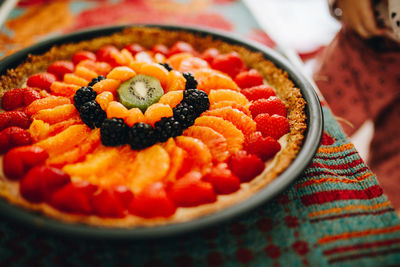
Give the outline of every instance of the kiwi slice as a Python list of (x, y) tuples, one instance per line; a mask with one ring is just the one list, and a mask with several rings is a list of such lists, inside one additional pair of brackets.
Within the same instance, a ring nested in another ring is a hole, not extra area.
[(152, 76), (141, 74), (139, 74), (134, 77), (121, 84), (117, 90), (118, 100), (127, 108), (138, 108), (145, 112), (148, 107), (159, 100), (164, 93), (163, 89), (158, 79)]

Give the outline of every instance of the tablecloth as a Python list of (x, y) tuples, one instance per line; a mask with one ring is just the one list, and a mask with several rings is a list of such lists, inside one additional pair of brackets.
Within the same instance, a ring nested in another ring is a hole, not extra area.
[[(303, 265), (320, 266), (330, 265), (341, 266), (380, 266), (400, 264), (400, 221), (374, 175), (345, 135), (327, 106), (322, 103), (325, 123), (321, 144), (314, 158), (302, 175), (288, 188), (277, 197), (253, 211), (231, 221), (193, 233), (167, 239), (147, 241), (113, 242), (106, 240), (81, 240), (34, 231), (2, 218), (0, 220), (0, 266), (53, 266), (57, 265), (80, 266), (252, 266), (299, 266)], [(0, 56), (5, 55), (42, 39), (91, 26), (141, 22), (183, 25), (201, 25), (234, 32), (246, 39), (256, 40), (271, 47), (274, 43), (260, 29), (242, 2), (233, 0), (192, 0), (188, 1), (168, 0), (150, 0), (122, 1), (118, 0), (88, 1), (59, 1), (27, 0), (20, 2), (10, 14), (5, 24), (0, 31)]]

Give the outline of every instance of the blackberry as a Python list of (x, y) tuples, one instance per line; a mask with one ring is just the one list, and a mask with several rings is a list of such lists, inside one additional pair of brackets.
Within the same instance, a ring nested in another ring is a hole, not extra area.
[(166, 69), (169, 71), (173, 70), (173, 68), (171, 67), (172, 66), (167, 63), (158, 63), (161, 65)]
[(187, 103), (184, 102), (177, 105), (177, 106), (173, 108), (173, 117), (174, 117), (176, 121), (180, 122), (183, 128), (186, 128), (194, 124), (194, 122), (196, 118), (197, 117), (193, 106), (187, 104)]
[(96, 84), (98, 82), (105, 79), (105, 77), (101, 75), (97, 77), (92, 79), (92, 80), (88, 85), (88, 86), (92, 86)]
[(170, 137), (175, 137), (181, 135), (183, 131), (181, 123), (180, 123), (173, 117), (163, 117), (162, 119), (155, 123), (155, 129), (157, 133), (159, 140), (159, 141), (163, 142), (167, 141)]
[(83, 122), (88, 126), (93, 129), (95, 127), (100, 127), (103, 122), (106, 118), (106, 113), (100, 106), (96, 101), (92, 100), (92, 101), (87, 102), (82, 105), (79, 111), (80, 112), (80, 116)]
[(183, 73), (183, 75), (186, 80), (185, 90), (186, 89), (196, 89), (198, 84), (197, 80), (194, 77), (191, 73), (187, 72)]
[(73, 98), (75, 107), (79, 111), (83, 104), (96, 99), (97, 93), (92, 89), (93, 88), (89, 86), (87, 87), (82, 87), (76, 91), (76, 92)]
[(103, 122), (100, 129), (101, 137), (101, 141), (103, 145), (108, 146), (117, 146), (121, 145), (126, 144), (128, 135), (129, 126), (125, 123), (123, 119), (119, 118), (114, 118), (108, 119), (108, 118), (103, 121)]
[(152, 146), (153, 145), (157, 142), (158, 138), (157, 134), (153, 127), (149, 124), (140, 122), (133, 125), (128, 132), (128, 143), (130, 144), (131, 148), (137, 150)]
[(210, 104), (209, 101), (208, 94), (203, 91), (195, 89), (188, 89), (183, 92), (183, 102), (188, 104), (189, 105), (193, 106), (196, 114), (199, 115), (203, 112), (209, 109)]

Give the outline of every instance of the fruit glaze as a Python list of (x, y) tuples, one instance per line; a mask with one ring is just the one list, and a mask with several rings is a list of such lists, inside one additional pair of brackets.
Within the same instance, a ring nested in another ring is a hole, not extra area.
[[(25, 83), (16, 88), (8, 88), (2, 97), (2, 112), (0, 116), (0, 151), (3, 155), (2, 195), (12, 202), (63, 220), (108, 226), (127, 226), (150, 225), (189, 220), (225, 208), (254, 193), (285, 169), (298, 151), (305, 126), (304, 101), (283, 72), (274, 69), (270, 75), (279, 77), (275, 87), (288, 87), (293, 93), (281, 96), (260, 71), (244, 61), (244, 52), (230, 47), (220, 50), (217, 43), (211, 43), (206, 49), (196, 48), (194, 42), (187, 38), (151, 44), (129, 43), (99, 43), (96, 50), (87, 45), (73, 52), (70, 57), (52, 60), (39, 71), (29, 74)], [(1, 84), (8, 80), (6, 75)]]

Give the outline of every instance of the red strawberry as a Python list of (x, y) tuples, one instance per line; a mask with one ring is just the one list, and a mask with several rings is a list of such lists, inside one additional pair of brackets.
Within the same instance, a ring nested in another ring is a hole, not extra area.
[(74, 70), (74, 64), (70, 61), (63, 61), (59, 60), (61, 61), (56, 61), (50, 65), (47, 69), (47, 72), (53, 74), (57, 77), (58, 80), (62, 81), (66, 73), (72, 73)]
[(251, 69), (247, 71), (243, 71), (236, 75), (236, 78), (235, 76), (234, 80), (239, 87), (242, 88), (249, 88), (255, 86), (262, 85), (263, 83), (263, 78), (260, 73), (256, 70), (255, 69)]
[(240, 187), (240, 181), (238, 177), (231, 172), (226, 163), (221, 163), (211, 169), (210, 173), (207, 174), (204, 178), (205, 181), (210, 182), (213, 186), (214, 189), (217, 194), (229, 194), (237, 191)]
[(121, 186), (123, 185), (113, 188), (114, 195), (118, 198), (118, 199), (123, 206), (123, 207), (127, 209), (129, 206), (129, 205), (134, 197), (133, 193), (132, 192), (127, 186)]
[(111, 45), (107, 45), (99, 49), (96, 53), (97, 58), (99, 61), (103, 61), (108, 63), (112, 66), (114, 67), (119, 65), (118, 63), (112, 55), (115, 54), (119, 53), (119, 51), (115, 46)]
[(104, 189), (99, 192), (96, 192), (91, 199), (91, 203), (95, 214), (101, 217), (116, 217), (120, 218), (124, 217), (125, 213), (125, 208), (118, 198), (115, 194), (113, 190), (109, 189)]
[(260, 85), (248, 88), (241, 90), (241, 93), (246, 96), (246, 98), (250, 101), (254, 101), (260, 99), (267, 99), (271, 96), (275, 96), (276, 95), (274, 89), (273, 89), (269, 86), (265, 84), (261, 85)]
[(64, 173), (62, 170), (52, 167), (42, 165), (31, 168), (29, 171), (21, 181), (20, 184), (20, 191), (22, 196), (26, 199), (32, 202), (40, 202), (48, 200), (49, 201), (53, 193), (70, 182), (70, 178), (68, 174)]
[(233, 78), (240, 72), (245, 69), (245, 65), (239, 54), (236, 52), (229, 52), (231, 53), (217, 55), (214, 59), (211, 65), (211, 67), (217, 70), (219, 70), (225, 73), (226, 73)]
[(263, 161), (257, 156), (253, 154), (249, 154), (245, 151), (242, 150), (231, 156), (228, 163), (229, 167), (234, 174), (243, 182), (247, 182), (253, 179), (264, 171), (265, 165)]
[(43, 73), (38, 73), (30, 76), (27, 81), (27, 86), (32, 87), (39, 88), (45, 90), (50, 91), (51, 84), (57, 80), (56, 76), (53, 74), (45, 72), (41, 72)]
[(88, 51), (82, 51), (84, 50), (76, 52), (73, 56), (72, 59), (73, 64), (77, 65), (80, 61), (87, 60), (89, 60), (96, 61), (97, 59), (96, 55), (92, 52)]
[(134, 57), (137, 53), (142, 52), (146, 50), (140, 45), (138, 44), (129, 44), (131, 45), (127, 45), (123, 48), (127, 49)]
[(91, 203), (91, 199), (94, 193), (97, 189), (97, 187), (93, 185), (83, 181), (78, 183), (69, 183), (53, 193), (50, 200), (50, 204), (54, 207), (62, 211), (83, 214), (90, 214), (93, 210)]
[(250, 135), (244, 145), (243, 149), (247, 151), (248, 153), (257, 155), (260, 158), (264, 161), (272, 157), (278, 152), (280, 151), (281, 147), (278, 141), (277, 141), (273, 138), (269, 136), (265, 137), (262, 136), (262, 133), (257, 131), (251, 134)]
[(24, 129), (28, 129), (31, 123), (30, 119), (27, 114), (21, 111), (8, 111), (6, 112), (0, 113), (0, 131), (4, 129), (9, 127), (14, 126), (20, 127)]
[(182, 207), (191, 207), (196, 206), (207, 203), (211, 203), (216, 201), (216, 195), (213, 189), (212, 184), (208, 182), (202, 181), (202, 174), (195, 171), (193, 171), (188, 173), (173, 184), (169, 190), (169, 194), (173, 200), (176, 205)]
[(270, 115), (266, 113), (262, 114), (260, 114), (255, 117), (255, 121), (257, 125), (257, 130), (261, 132), (264, 137), (269, 136), (277, 140), (282, 136), (289, 132), (290, 127), (289, 122), (286, 117), (281, 116), (274, 114), (275, 115)]
[(271, 115), (276, 114), (281, 116), (286, 117), (287, 113), (285, 104), (277, 97), (273, 96), (272, 96), (267, 99), (259, 99), (253, 102), (249, 108), (250, 111), (254, 119), (258, 114), (267, 113)]
[(177, 41), (179, 42), (174, 43), (170, 49), (169, 50), (168, 57), (169, 57), (175, 54), (180, 53), (186, 52), (187, 53), (195, 54), (196, 52), (192, 46), (189, 43), (181, 41)]
[(208, 48), (201, 54), (201, 58), (205, 60), (210, 64), (213, 62), (214, 58), (220, 54), (218, 49), (214, 48)]
[(155, 183), (151, 184), (142, 190), (139, 194), (135, 196), (130, 205), (129, 210), (132, 214), (143, 217), (147, 218), (160, 217), (168, 217), (174, 214), (176, 209), (176, 206), (167, 194), (164, 186), (160, 181)]
[(40, 99), (41, 97), (40, 93), (35, 90), (32, 88), (15, 88), (4, 93), (2, 100), (2, 105), (3, 109), (8, 111), (17, 109), (17, 108), (29, 106), (28, 105), (35, 100)]
[(23, 177), (28, 170), (35, 166), (42, 164), (48, 157), (48, 153), (40, 147), (30, 146), (23, 146), (21, 147), (13, 148), (6, 153), (3, 158), (3, 171), (6, 176), (10, 179), (19, 179)]
[(22, 128), (13, 126), (5, 129), (0, 132), (0, 153), (4, 153), (8, 151), (10, 149), (14, 147), (22, 146), (31, 144), (32, 143), (32, 139), (30, 133)]
[(151, 51), (155, 53), (160, 53), (166, 56), (169, 52), (169, 51), (168, 47), (162, 44), (157, 44), (155, 45), (151, 48)]

